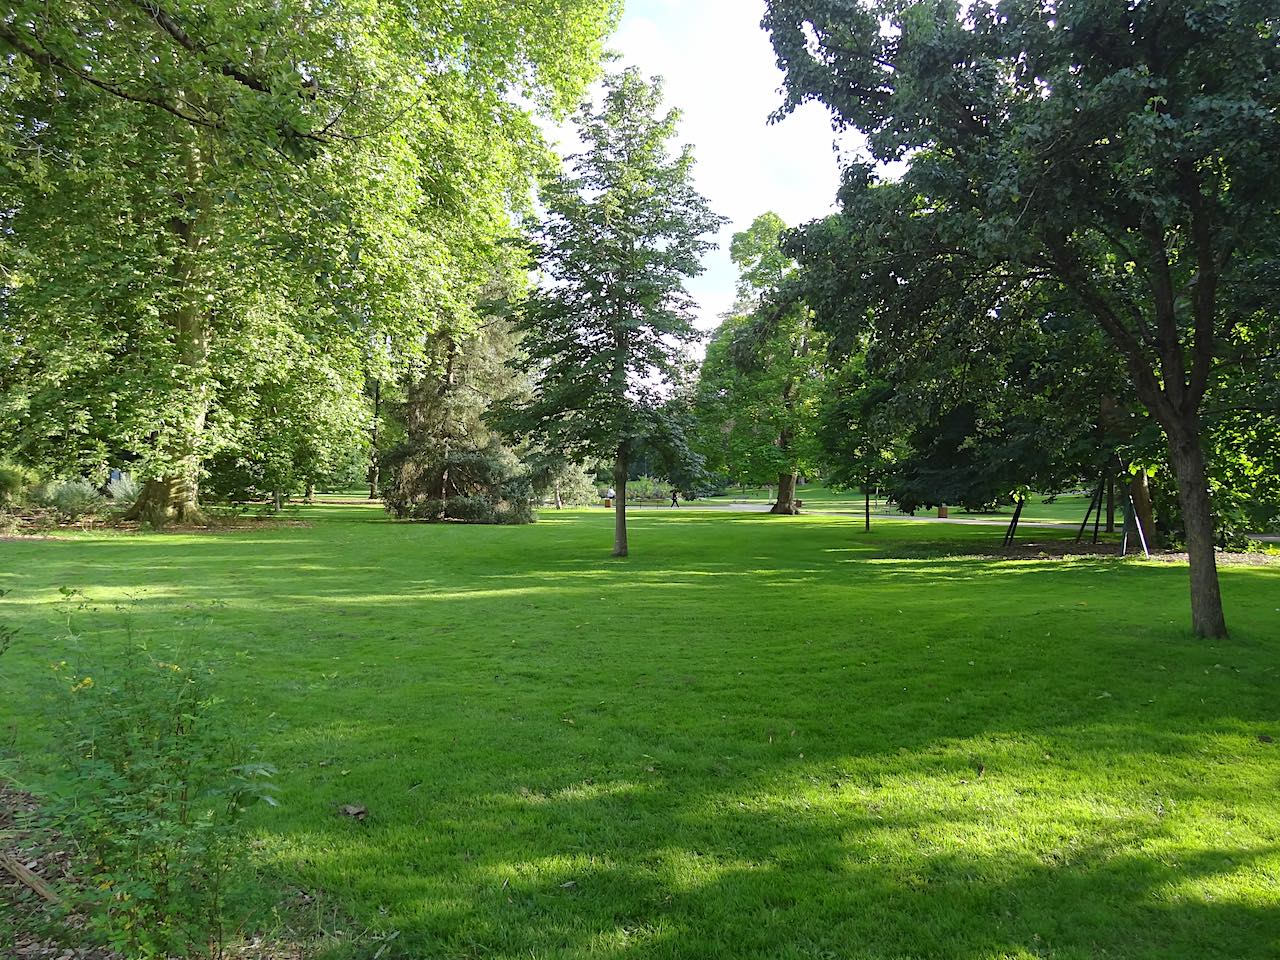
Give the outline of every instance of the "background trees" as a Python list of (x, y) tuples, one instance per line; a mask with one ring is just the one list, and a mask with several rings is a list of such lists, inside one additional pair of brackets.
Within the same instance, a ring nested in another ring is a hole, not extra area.
[(733, 479), (778, 484), (773, 513), (795, 513), (795, 492), (798, 473), (815, 468), (814, 420), (826, 342), (813, 328), (810, 311), (802, 300), (779, 301), (780, 292), (796, 268), (794, 259), (779, 246), (787, 224), (771, 211), (757, 217), (747, 229), (733, 235), (730, 253), (739, 270), (738, 302), (712, 337), (701, 370), (696, 402), (702, 428), (699, 447), (713, 468)]
[[(145, 480), (144, 499), (180, 517), (193, 516), (210, 458), (261, 461), (260, 442), (279, 434), (281, 454), (305, 407), (311, 435), (346, 433), (352, 414), (350, 385), (360, 381), (371, 343), (391, 343), (387, 360), (400, 367), (425, 355), (444, 326), (466, 327), (477, 284), (487, 275), (546, 155), (526, 103), (557, 116), (574, 104), (597, 71), (601, 44), (617, 13), (610, 0), (536, 0), (516, 8), (489, 0), (471, 0), (427, 10), (409, 4), (277, 3), (268, 9), (229, 3), (19, 3), (0, 22), (0, 209), (4, 210), (0, 307), (0, 444), (52, 472), (86, 472), (101, 480), (108, 464), (130, 463)], [(343, 385), (343, 403), (306, 404), (319, 382)]]
[(523, 333), (521, 367), (535, 384), (529, 400), (511, 404), (504, 422), (519, 436), (578, 460), (593, 456), (613, 461), (616, 494), (614, 556), (627, 556), (626, 487), (631, 456), (643, 441), (671, 451), (684, 450), (681, 425), (665, 402), (687, 359), (683, 347), (694, 339), (691, 301), (682, 284), (702, 270), (700, 255), (712, 245), (705, 237), (721, 222), (691, 184), (692, 152), (687, 146), (673, 156), (667, 143), (675, 133), (676, 112), (661, 113), (661, 87), (632, 69), (607, 78), (601, 106), (584, 105), (578, 117), (585, 150), (568, 158), (569, 170), (549, 183), (541, 196), (548, 212), (535, 235), (534, 256), (542, 277), (519, 314), (518, 329)]
[[(1096, 0), (1049, 4), (1015, 1), (962, 8), (949, 0), (908, 5), (797, 0), (771, 0), (765, 22), (786, 75), (787, 109), (816, 98), (830, 107), (837, 124), (864, 130), (876, 160), (908, 160), (898, 195), (907, 205), (895, 214), (858, 199), (881, 188), (870, 170), (851, 176), (844, 199), (858, 226), (881, 231), (886, 244), (938, 265), (961, 280), (996, 272), (1017, 288), (1039, 287), (1097, 325), (1125, 367), (1130, 395), (1160, 425), (1175, 476), (1192, 570), (1192, 620), (1198, 634), (1217, 637), (1225, 632), (1213, 552), (1215, 533), (1205, 454), (1204, 404), (1225, 370), (1274, 340), (1275, 294), (1258, 288), (1259, 268), (1276, 262), (1275, 212), (1280, 204), (1279, 22), (1273, 5), (1253, 0), (1186, 2), (1156, 0), (1124, 6)], [(987, 316), (999, 303), (974, 303), (974, 316)], [(886, 271), (879, 280), (911, 282)]]

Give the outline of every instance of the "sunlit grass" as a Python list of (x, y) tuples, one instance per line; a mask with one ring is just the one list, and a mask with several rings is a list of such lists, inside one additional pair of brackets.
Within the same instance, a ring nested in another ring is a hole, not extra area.
[[(1214, 645), (1189, 636), (1184, 566), (1098, 559), (999, 561), (981, 559), (1001, 530), (881, 521), (865, 534), (856, 518), (647, 511), (634, 516), (630, 560), (609, 558), (611, 518), (602, 511), (550, 511), (532, 528), (392, 525), (374, 507), (324, 505), (302, 512), (312, 526), (204, 536), (80, 535), (70, 541), (5, 542), (0, 557), (1, 617), (20, 626), (22, 642), (4, 658), (0, 717), (24, 747), (42, 734), (25, 721), (24, 691), (57, 651), (59, 585), (80, 588), (103, 607), (129, 599), (135, 629), (149, 635), (183, 633), (220, 660), (223, 689), (246, 732), (280, 768), (282, 808), (255, 815), (261, 858), (276, 881), (328, 891), (362, 924), (401, 932), (388, 956), (423, 957), (1257, 958), (1280, 954), (1280, 747), (1258, 737), (1280, 735), (1280, 570), (1232, 567), (1222, 572), (1232, 639)], [(115, 642), (120, 615), (105, 609), (79, 624), (112, 626), (101, 642)], [(340, 803), (368, 805), (364, 824), (337, 816)]]

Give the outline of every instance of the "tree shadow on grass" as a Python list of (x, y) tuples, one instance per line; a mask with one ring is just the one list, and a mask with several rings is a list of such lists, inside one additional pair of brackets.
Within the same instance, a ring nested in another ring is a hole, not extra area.
[[(1056, 807), (1023, 810), (1000, 784), (902, 754), (860, 759), (867, 774), (834, 780), (760, 772), (746, 780), (657, 775), (557, 783), (570, 770), (513, 769), (513, 779), (530, 776), (536, 785), (474, 794), (462, 802), (424, 799), (404, 815), (387, 809), (362, 826), (327, 817), (311, 822), (299, 848), (281, 837), (281, 860), (288, 864), (304, 848), (314, 874), (347, 888), (363, 903), (381, 905), (384, 925), (400, 931), (403, 956), (528, 956), (965, 958), (1012, 957), (1236, 958), (1268, 956), (1280, 937), (1280, 912), (1264, 886), (1280, 867), (1280, 846), (1255, 838), (1229, 846), (1170, 828), (1161, 809), (1123, 808), (1112, 796), (1084, 794)], [(1233, 799), (1186, 785), (1159, 795), (1169, 804)], [(1113, 753), (1106, 759), (1125, 766), (1151, 763), (1151, 756)], [(990, 777), (1035, 782), (1030, 770), (1001, 769)], [(1098, 737), (1083, 730), (1073, 748), (1097, 751)], [(1239, 813), (1254, 816), (1266, 803), (1260, 798)], [(1068, 731), (1057, 743), (1064, 750), (1075, 736)]]
[[(401, 929), (402, 956), (844, 957), (1255, 957), (1275, 952), (1276, 811), (1277, 755), (1257, 737), (1275, 732), (1276, 647), (1261, 629), (1209, 646), (1181, 630), (1186, 581), (1180, 570), (1087, 561), (1008, 564), (956, 558), (876, 559), (884, 540), (859, 541), (849, 524), (792, 525), (748, 516), (709, 518), (745, 539), (691, 536), (664, 518), (644, 525), (645, 553), (616, 566), (600, 559), (602, 524), (569, 521), (554, 545), (530, 552), (529, 531), (364, 526), (358, 535), (156, 540), (151, 551), (97, 539), (54, 551), (59, 565), (14, 569), (18, 600), (35, 627), (61, 583), (122, 593), (143, 585), (134, 614), (148, 632), (172, 631), (175, 613), (209, 600), (221, 604), (201, 641), (211, 651), (246, 653), (224, 673), (226, 697), (281, 772), (284, 807), (255, 821), (280, 875), (341, 894), (361, 920)], [(1275, 571), (1232, 570), (1223, 580), (1230, 601), (1264, 624), (1280, 593)], [(367, 803), (373, 817), (359, 825), (334, 813), (339, 802)]]

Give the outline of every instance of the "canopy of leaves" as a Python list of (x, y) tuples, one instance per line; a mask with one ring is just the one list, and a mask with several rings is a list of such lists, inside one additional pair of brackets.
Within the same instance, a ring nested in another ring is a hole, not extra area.
[(672, 430), (668, 402), (688, 360), (684, 347), (697, 337), (692, 322), (694, 305), (683, 284), (702, 271), (701, 256), (712, 245), (707, 236), (722, 222), (692, 185), (693, 155), (687, 147), (673, 154), (667, 143), (675, 135), (676, 113), (663, 113), (661, 87), (632, 69), (608, 78), (602, 104), (585, 104), (577, 117), (585, 150), (568, 158), (568, 170), (548, 183), (541, 196), (547, 214), (533, 237), (534, 260), (541, 277), (519, 316), (524, 356), (520, 364), (535, 386), (530, 399), (512, 405), (503, 420), (508, 429), (573, 460), (615, 456), (618, 450)]
[[(55, 472), (97, 471), (126, 456), (147, 476), (171, 470), (174, 460), (224, 455), (261, 461), (262, 445), (283, 420), (282, 448), (303, 428), (314, 450), (322, 436), (350, 435), (356, 415), (351, 387), (373, 366), (420, 358), (439, 330), (471, 325), (471, 306), (516, 212), (528, 208), (529, 183), (548, 159), (527, 104), (561, 116), (597, 73), (602, 42), (619, 12), (613, 0), (534, 0), (514, 6), (492, 0), (439, 3), (243, 3), (135, 0), (121, 4), (19, 0), (0, 20), (0, 439), (0, 445)], [(295, 418), (317, 385), (334, 398)]]
[[(965, 6), (946, 0), (903, 4), (830, 0), (770, 0), (765, 22), (786, 75), (786, 111), (810, 99), (829, 105), (837, 124), (864, 130), (875, 160), (908, 160), (900, 182), (886, 182), (868, 166), (852, 168), (842, 192), (843, 214), (808, 229), (788, 247), (812, 271), (804, 291), (839, 348), (852, 351), (870, 335), (873, 365), (894, 384), (974, 384), (963, 372), (984, 365), (979, 382), (1031, 386), (1007, 417), (1044, 417), (1042, 466), (1061, 461), (1052, 448), (1080, 432), (1105, 396), (1132, 410), (1140, 401), (1181, 451), (1197, 445), (1201, 409), (1210, 418), (1242, 384), (1228, 371), (1276, 355), (1280, 294), (1259, 278), (1279, 267), (1280, 153), (1280, 19), (1274, 4), (1249, 0), (1155, 0), (1119, 5), (1101, 0), (1018, 0)], [(1031, 351), (1053, 410), (1032, 411), (1037, 387), (1002, 373), (1003, 355), (1031, 332), (1042, 342)]]
[(796, 271), (796, 260), (780, 246), (787, 226), (778, 214), (770, 212), (758, 216), (747, 229), (734, 235), (729, 253), (739, 271), (737, 303), (712, 336), (700, 373), (695, 403), (699, 425), (698, 448), (712, 470), (736, 482), (775, 483), (781, 474), (812, 471), (817, 466), (814, 433), (816, 407), (821, 390), (825, 340), (813, 327), (807, 304), (794, 299), (782, 303), (779, 296)]

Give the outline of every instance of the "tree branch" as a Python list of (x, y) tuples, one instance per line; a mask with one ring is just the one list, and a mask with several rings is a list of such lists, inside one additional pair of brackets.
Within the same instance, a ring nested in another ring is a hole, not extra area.
[[(102, 80), (69, 64), (62, 58), (45, 49), (37, 49), (26, 42), (21, 35), (6, 25), (0, 24), (0, 39), (20, 54), (39, 66), (73, 77), (115, 97), (131, 102), (155, 107), (191, 124), (211, 129), (218, 129), (221, 125), (214, 119), (196, 116), (159, 97), (137, 94), (131, 92), (114, 83)], [(31, 38), (39, 42), (39, 38)]]

